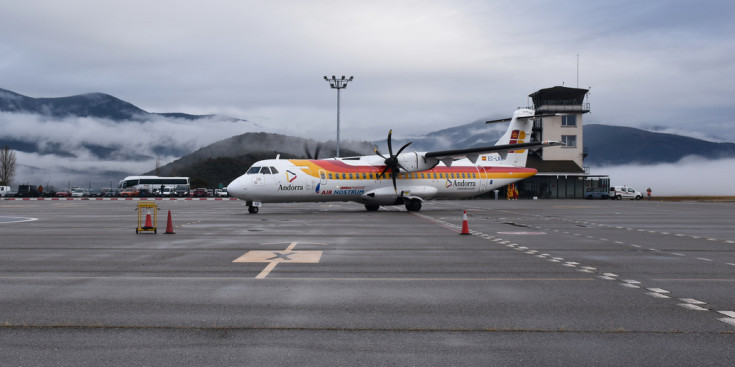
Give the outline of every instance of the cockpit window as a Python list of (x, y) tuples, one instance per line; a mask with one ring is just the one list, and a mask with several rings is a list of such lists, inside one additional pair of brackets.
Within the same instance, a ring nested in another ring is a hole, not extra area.
[(253, 166), (245, 173), (248, 174), (255, 174), (259, 173), (260, 169), (260, 167), (258, 166)]
[(273, 174), (277, 174), (280, 172), (274, 167), (270, 167), (272, 175)]
[(262, 167), (260, 171), (261, 174), (271, 174), (271, 172), (269, 168), (270, 167)]

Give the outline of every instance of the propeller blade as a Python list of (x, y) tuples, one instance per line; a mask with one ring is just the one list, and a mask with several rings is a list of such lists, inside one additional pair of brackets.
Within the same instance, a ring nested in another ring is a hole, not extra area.
[(407, 143), (399, 149), (399, 150), (396, 154), (396, 156), (400, 155), (401, 152), (408, 146), (413, 142), (409, 142)]
[(393, 172), (391, 176), (392, 176), (392, 181), (394, 188), (395, 193), (397, 194), (397, 187), (396, 176), (397, 176), (396, 172)]
[(379, 156), (384, 159), (388, 159), (380, 153), (379, 152), (376, 148), (375, 151), (375, 153)]
[(391, 139), (392, 133), (392, 129), (390, 129), (389, 132), (387, 140), (387, 143), (389, 151), (389, 155), (392, 156), (393, 156), (392, 149), (392, 137)]
[(384, 170), (377, 176), (382, 178), (385, 177), (385, 172), (391, 167), (386, 166)]
[(312, 159), (312, 157), (309, 151), (308, 145), (305, 141), (304, 146), (304, 148), (305, 154), (308, 159)]

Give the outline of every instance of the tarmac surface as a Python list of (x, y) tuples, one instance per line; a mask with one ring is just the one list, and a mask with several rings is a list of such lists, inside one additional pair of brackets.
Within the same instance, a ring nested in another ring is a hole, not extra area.
[[(72, 365), (76, 366), (287, 365), (398, 365), (431, 366), (542, 365), (731, 365), (735, 350), (735, 203), (555, 200), (487, 201), (428, 201), (419, 213), (408, 213), (400, 206), (369, 213), (355, 203), (266, 204), (253, 216), (242, 201), (158, 201), (157, 233), (135, 233), (138, 224), (137, 201), (0, 201), (0, 359), (5, 366)], [(463, 210), (467, 210), (471, 236), (459, 236)], [(169, 209), (175, 234), (165, 234)]]

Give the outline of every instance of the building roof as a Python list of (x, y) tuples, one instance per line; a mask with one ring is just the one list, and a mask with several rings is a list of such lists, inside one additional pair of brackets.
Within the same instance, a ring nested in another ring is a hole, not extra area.
[(561, 86), (556, 86), (549, 88), (541, 89), (529, 95), (532, 99), (534, 104), (537, 108), (544, 105), (582, 105), (588, 89), (572, 88)]

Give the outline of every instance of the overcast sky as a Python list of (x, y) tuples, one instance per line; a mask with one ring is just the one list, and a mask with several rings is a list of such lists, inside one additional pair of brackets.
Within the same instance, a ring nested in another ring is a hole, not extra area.
[(393, 127), (395, 136), (415, 135), (484, 118), (508, 117), (516, 107), (528, 104), (528, 95), (538, 89), (558, 85), (592, 87), (590, 97), (592, 113), (585, 116), (585, 123), (600, 123), (662, 129), (735, 142), (735, 35), (735, 1), (426, 1), (213, 1), (72, 1), (0, 0), (0, 87), (33, 97), (57, 97), (92, 92), (108, 93), (152, 112), (219, 113), (246, 119), (275, 131), (310, 137), (333, 137), (336, 130), (336, 91), (329, 88), (322, 75), (356, 77), (342, 94), (342, 139), (381, 139)]

